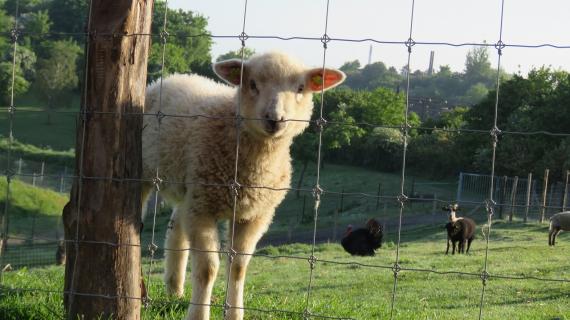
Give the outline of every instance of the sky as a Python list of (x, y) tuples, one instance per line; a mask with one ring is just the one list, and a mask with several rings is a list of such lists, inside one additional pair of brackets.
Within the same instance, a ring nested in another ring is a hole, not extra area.
[[(501, 0), (415, 0), (412, 30), (412, 39), (416, 42), (479, 43), (496, 44), (500, 38)], [(330, 0), (326, 35), (332, 38), (355, 39), (368, 39), (402, 42), (409, 38), (412, 0)], [(502, 43), (508, 44), (531, 45), (548, 44), (570, 47), (570, 0), (504, 0)], [(245, 33), (250, 36), (311, 37), (320, 38), (325, 32), (327, 0), (248, 0), (245, 27)], [(327, 67), (339, 67), (345, 62), (358, 59), (363, 66), (368, 62), (370, 47), (372, 43), (371, 62), (380, 61), (399, 69), (407, 64), (407, 47), (403, 44), (377, 44), (369, 42), (350, 42), (330, 41), (328, 45), (325, 60)], [(208, 18), (208, 29), (214, 35), (240, 35), (243, 27), (245, 0), (171, 0), (168, 7), (194, 11)], [(525, 74), (533, 68), (544, 66), (570, 70), (570, 49), (540, 48), (518, 48), (508, 47), (502, 50), (501, 67), (509, 73), (521, 72)], [(298, 57), (309, 66), (323, 66), (323, 46), (320, 41), (300, 40), (253, 39), (249, 37), (245, 44), (259, 53), (274, 50), (284, 51)], [(430, 51), (434, 51), (434, 66), (436, 71), (442, 65), (449, 65), (453, 71), (463, 71), (466, 54), (473, 46), (454, 47), (438, 45), (417, 44), (412, 47), (411, 70), (428, 70)], [(214, 39), (212, 53), (214, 58), (231, 50), (238, 50), (242, 44), (237, 38), (225, 39)], [(489, 54), (493, 67), (497, 67), (497, 49), (490, 47)]]

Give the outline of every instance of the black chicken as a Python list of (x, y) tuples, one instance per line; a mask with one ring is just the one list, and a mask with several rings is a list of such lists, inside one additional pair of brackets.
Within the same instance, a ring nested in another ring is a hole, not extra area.
[(376, 219), (369, 219), (366, 223), (366, 227), (353, 230), (352, 225), (349, 225), (344, 236), (341, 241), (341, 244), (345, 250), (352, 255), (365, 256), (374, 256), (376, 249), (380, 248), (383, 236), (383, 227)]

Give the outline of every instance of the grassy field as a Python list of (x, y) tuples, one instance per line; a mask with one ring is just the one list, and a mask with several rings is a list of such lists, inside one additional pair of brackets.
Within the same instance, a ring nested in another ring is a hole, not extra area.
[[(492, 275), (570, 279), (570, 261), (566, 253), (570, 247), (570, 234), (562, 234), (557, 248), (549, 248), (546, 243), (546, 225), (516, 223), (510, 224), (498, 222), (494, 224), (489, 246), (489, 270), (491, 277), (487, 284), (483, 309), (484, 319), (570, 319), (570, 286), (568, 282), (551, 282), (528, 279), (524, 280), (498, 279)], [(315, 269), (309, 308), (313, 314), (360, 319), (384, 319), (389, 317), (394, 275), (389, 268), (395, 260), (395, 234), (388, 234), (386, 243), (375, 257), (360, 258), (348, 256), (338, 244), (319, 244), (316, 249), (317, 262)], [(399, 277), (394, 314), (396, 319), (474, 319), (478, 317), (482, 283), (478, 275), (440, 274), (402, 270)], [(262, 248), (257, 252), (271, 257), (253, 257), (248, 274), (245, 299), (246, 307), (263, 310), (282, 310), (294, 312), (304, 312), (310, 268), (306, 260), (310, 253), (310, 246), (303, 244), (291, 244), (283, 246)], [(0, 319), (61, 319), (63, 315), (61, 295), (63, 276), (63, 267), (24, 269), (4, 273), (0, 295)], [(439, 229), (425, 227), (404, 232), (400, 252), (400, 264), (405, 268), (472, 273), (478, 274), (482, 269), (485, 253), (482, 235), (474, 243), (469, 255), (444, 256), (445, 236)], [(164, 289), (160, 279), (162, 272), (162, 262), (158, 262), (153, 269), (149, 288), (152, 301), (149, 307), (143, 310), (142, 319), (181, 319), (187, 307), (188, 294), (182, 299), (169, 300), (163, 293)], [(303, 319), (298, 313), (246, 311), (246, 319)], [(212, 304), (223, 305), (225, 279), (222, 271), (217, 279)], [(221, 308), (215, 307), (212, 311), (216, 320), (221, 318)], [(147, 263), (145, 273), (149, 271)]]
[[(403, 268), (423, 271), (404, 270), (400, 272), (394, 310), (395, 319), (474, 319), (478, 317), (482, 283), (479, 276), (485, 260), (485, 242), (480, 231), (469, 255), (445, 256), (445, 237), (442, 226), (445, 218), (431, 201), (426, 203), (413, 203), (406, 206), (404, 223), (412, 222), (403, 229), (400, 251), (400, 263)], [(493, 226), (489, 248), (488, 269), (491, 275), (486, 290), (483, 314), (485, 319), (570, 319), (570, 282), (506, 279), (492, 276), (535, 277), (553, 279), (570, 279), (570, 262), (567, 252), (570, 247), (570, 233), (561, 234), (557, 248), (547, 247), (547, 225), (508, 223), (498, 221)], [(306, 241), (302, 235), (313, 230), (313, 202), (310, 190), (297, 196), (291, 191), (278, 210), (268, 235), (290, 243), (286, 245), (261, 247), (251, 264), (246, 287), (246, 306), (259, 311), (248, 310), (246, 319), (302, 319), (301, 314), (306, 306), (309, 275), (308, 257), (312, 247), (296, 241)], [(364, 258), (351, 257), (334, 241), (318, 244), (316, 250), (317, 262), (308, 306), (312, 314), (359, 319), (389, 319), (393, 284), (392, 266), (396, 256), (396, 228), (387, 228), (384, 246), (376, 257)], [(337, 240), (347, 223), (362, 224), (368, 217), (376, 217), (386, 223), (394, 221), (400, 211), (393, 199), (376, 199), (380, 184), (380, 195), (394, 197), (400, 192), (400, 175), (382, 173), (359, 168), (326, 164), (321, 173), (320, 185), (325, 190), (319, 210), (318, 235), (329, 232), (337, 225)], [(63, 285), (63, 267), (24, 268), (2, 273), (0, 288), (0, 319), (62, 319), (63, 315), (61, 292)], [(51, 191), (32, 187), (18, 180), (11, 185), (10, 220), (10, 236), (24, 239), (33, 233), (53, 238), (66, 197)], [(164, 295), (162, 261), (156, 261), (152, 270), (146, 256), (144, 270), (151, 273), (151, 280), (147, 279), (152, 302), (143, 312), (142, 319), (181, 319), (187, 308), (188, 294), (182, 299), (170, 299)], [(406, 192), (430, 193), (445, 201), (452, 201), (456, 188), (455, 181), (431, 181), (407, 177)], [(23, 243), (11, 246), (10, 252), (53, 260), (55, 248)], [(220, 307), (224, 302), (225, 278), (222, 271), (216, 283), (213, 299), (213, 319), (220, 319), (222, 314)], [(168, 208), (162, 208), (156, 227), (156, 243), (162, 245), (169, 215)], [(317, 180), (314, 166), (308, 169), (302, 188), (311, 190)], [(148, 219), (143, 234), (143, 248), (147, 247), (153, 225)], [(464, 211), (480, 221), (484, 216), (483, 209)], [(0, 178), (0, 203), (5, 202), (6, 182)], [(26, 263), (15, 256), (4, 255), (1, 262)], [(456, 271), (473, 274), (440, 274), (428, 271)], [(280, 310), (289, 312), (264, 312), (259, 310)], [(299, 171), (297, 167), (293, 181), (297, 181)], [(341, 197), (340, 192), (350, 193)]]
[[(77, 109), (62, 109), (52, 114), (50, 124), (47, 120), (47, 114), (42, 108), (36, 107), (17, 107), (13, 120), (13, 135), (19, 141), (26, 144), (32, 144), (39, 147), (48, 148), (60, 151), (66, 151), (75, 146)], [(4, 107), (0, 111), (0, 128), (2, 128), (1, 135), (8, 136), (9, 122), (9, 114)]]

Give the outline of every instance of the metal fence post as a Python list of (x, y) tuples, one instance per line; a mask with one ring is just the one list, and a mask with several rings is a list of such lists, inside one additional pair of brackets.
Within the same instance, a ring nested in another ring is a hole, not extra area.
[(462, 194), (463, 180), (463, 172), (460, 172), (459, 176), (457, 192), (456, 197), (456, 202), (459, 203), (460, 203)]

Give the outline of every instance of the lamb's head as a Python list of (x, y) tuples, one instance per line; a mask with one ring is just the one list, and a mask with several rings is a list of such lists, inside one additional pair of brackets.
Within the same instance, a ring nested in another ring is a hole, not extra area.
[(456, 214), (460, 209), (459, 205), (457, 203), (455, 204), (450, 204), (442, 207), (442, 211), (443, 210), (448, 212), (448, 219), (453, 222), (457, 220)]
[(229, 84), (237, 86), (241, 84), (241, 103), (240, 114), (246, 119), (256, 119), (244, 121), (244, 128), (254, 136), (264, 139), (268, 139), (284, 137), (293, 137), (301, 133), (307, 126), (312, 114), (313, 108), (312, 96), (314, 92), (319, 92), (335, 87), (344, 81), (345, 75), (340, 71), (333, 69), (314, 68), (309, 69), (287, 55), (280, 53), (268, 53), (257, 55), (243, 62), (243, 76), (241, 75), (242, 63), (241, 59), (233, 59), (219, 62), (214, 65), (214, 70), (218, 76)]

